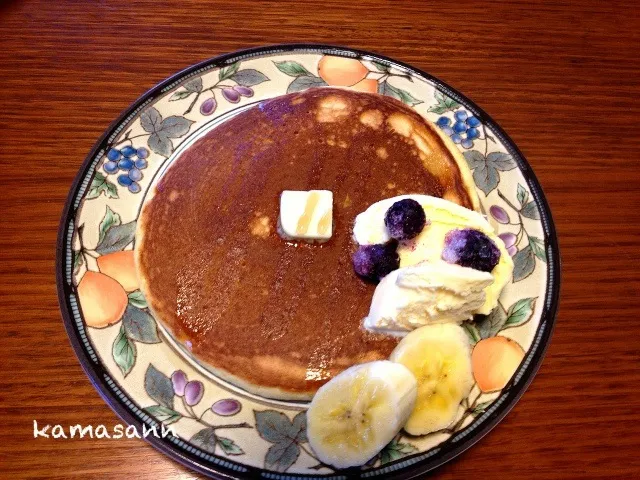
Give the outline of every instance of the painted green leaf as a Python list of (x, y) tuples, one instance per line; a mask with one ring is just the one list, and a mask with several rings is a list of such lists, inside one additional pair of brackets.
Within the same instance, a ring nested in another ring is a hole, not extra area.
[(487, 163), (495, 168), (500, 171), (508, 171), (513, 170), (517, 166), (512, 156), (506, 153), (500, 152), (492, 152), (487, 155)]
[(436, 90), (434, 96), (437, 102), (436, 105), (429, 108), (428, 111), (433, 113), (440, 114), (444, 113), (448, 111), (453, 111), (460, 106), (458, 102), (440, 92)]
[(116, 199), (120, 197), (118, 197), (117, 188), (115, 184), (109, 181), (107, 177), (100, 172), (96, 171), (90, 187), (86, 195), (86, 199), (93, 199), (99, 197), (102, 193), (108, 198), (112, 198)]
[(144, 384), (145, 390), (150, 397), (161, 405), (173, 409), (174, 405), (174, 393), (171, 379), (158, 370), (151, 364), (150, 364), (146, 371)]
[(136, 227), (136, 220), (125, 224), (113, 225), (107, 230), (102, 239), (97, 245), (95, 250), (101, 255), (118, 251), (120, 251), (134, 240)]
[(192, 79), (187, 82), (182, 86), (189, 92), (197, 93), (202, 91), (203, 85), (202, 79), (201, 77), (197, 77), (197, 78)]
[(303, 66), (299, 63), (294, 61), (275, 61), (274, 63), (277, 68), (283, 73), (289, 76), (295, 77), (306, 76), (312, 76), (312, 74)]
[(535, 256), (539, 258), (542, 261), (546, 263), (547, 258), (544, 243), (542, 240), (537, 237), (529, 235), (529, 244)]
[(280, 442), (273, 445), (267, 451), (265, 458), (265, 468), (279, 472), (285, 472), (295, 463), (298, 458), (300, 453), (300, 449), (297, 443), (288, 441), (290, 442)]
[(142, 309), (147, 308), (147, 303), (143, 293), (139, 289), (129, 293), (128, 296), (128, 300), (129, 304)]
[(527, 190), (519, 183), (517, 185), (517, 199), (521, 206), (525, 205), (527, 201), (529, 195)]
[(480, 414), (485, 412), (485, 410), (494, 402), (490, 401), (485, 401), (487, 402), (483, 402), (476, 405), (471, 412), (474, 416), (476, 416)]
[(507, 311), (507, 319), (503, 328), (508, 328), (517, 327), (524, 324), (530, 320), (534, 310), (537, 297), (533, 297), (531, 298), (527, 298), (521, 299), (514, 303)]
[(222, 437), (218, 437), (218, 444), (224, 452), (228, 455), (241, 455), (245, 453), (233, 440), (228, 438)]
[(112, 356), (115, 362), (118, 366), (125, 377), (126, 377), (135, 364), (136, 358), (136, 349), (135, 345), (127, 336), (122, 325), (116, 337), (112, 346)]
[(516, 253), (513, 258), (514, 265), (513, 276), (513, 281), (514, 283), (522, 280), (528, 277), (534, 271), (535, 265), (535, 257), (531, 246), (527, 246)]
[(159, 343), (160, 339), (158, 335), (156, 320), (147, 312), (130, 304), (127, 306), (122, 319), (122, 324), (128, 337), (139, 342), (149, 344)]
[(160, 126), (155, 133), (161, 133), (170, 138), (179, 138), (185, 135), (189, 131), (190, 127), (194, 122), (182, 116), (173, 115), (173, 116), (168, 117), (161, 122)]
[(486, 196), (497, 187), (500, 180), (499, 171), (509, 171), (516, 167), (516, 165), (511, 155), (500, 152), (495, 152), (489, 153), (486, 157), (476, 149), (472, 151), (464, 152), (463, 154), (469, 166), (473, 171), (473, 178), (476, 185)]
[(84, 258), (81, 251), (78, 250), (73, 252), (73, 270), (74, 274), (77, 274), (79, 270), (82, 266), (84, 263)]
[(479, 341), (482, 339), (479, 331), (477, 327), (474, 323), (468, 322), (464, 322), (462, 325), (469, 338), (471, 345), (475, 345)]
[(386, 73), (390, 71), (390, 67), (380, 62), (376, 61), (371, 61), (371, 62), (375, 67), (378, 70)]
[(476, 325), (481, 338), (483, 339), (495, 336), (503, 327), (507, 319), (507, 316), (503, 310), (502, 307), (498, 306), (490, 314), (483, 316), (477, 316)]
[(305, 90), (309, 88), (325, 86), (327, 85), (326, 82), (319, 77), (313, 76), (300, 76), (293, 80), (287, 89), (287, 93), (293, 93), (299, 91)]
[(534, 201), (532, 200), (525, 204), (521, 210), (521, 214), (525, 217), (535, 220), (539, 220), (540, 218), (539, 212), (537, 207)]
[(169, 101), (176, 101), (184, 99), (192, 95), (194, 92), (186, 90), (182, 90), (174, 93), (169, 99)]
[(240, 66), (240, 62), (237, 62), (228, 67), (222, 68), (219, 72), (219, 80), (222, 81), (228, 79), (234, 74), (237, 72)]
[(107, 231), (113, 227), (121, 224), (121, 220), (120, 215), (116, 213), (107, 205), (105, 214), (102, 219), (99, 225), (99, 236), (98, 245), (103, 242)]
[(142, 113), (140, 117), (141, 125), (144, 130), (149, 133), (155, 132), (160, 125), (162, 121), (162, 117), (158, 110), (154, 107), (150, 107)]
[(470, 169), (473, 170), (485, 164), (485, 159), (484, 155), (480, 152), (476, 150), (467, 151), (463, 152), (464, 157), (467, 162)]
[(270, 80), (267, 76), (257, 70), (253, 69), (247, 69), (239, 71), (229, 78), (234, 81), (238, 84), (247, 87), (251, 87)]
[(170, 139), (166, 135), (157, 133), (153, 133), (147, 140), (147, 144), (153, 152), (166, 157), (169, 157), (173, 151), (173, 144)]
[(155, 418), (160, 422), (166, 425), (172, 424), (176, 422), (182, 418), (182, 414), (174, 410), (163, 405), (153, 405), (142, 409), (147, 413)]
[(380, 453), (380, 461), (381, 465), (394, 461), (411, 454), (418, 452), (418, 448), (410, 443), (403, 442), (399, 442), (398, 439), (393, 439), (390, 443), (386, 445)]
[(388, 81), (384, 81), (379, 83), (378, 88), (378, 93), (384, 95), (392, 97), (397, 99), (408, 105), (413, 106), (424, 102), (414, 97), (408, 92), (402, 89), (392, 86)]
[(301, 411), (302, 415), (298, 414), (292, 422), (285, 414), (278, 411), (272, 410), (266, 410), (264, 411), (255, 411), (256, 429), (261, 437), (270, 443), (289, 442), (293, 441), (298, 442), (306, 442), (306, 417)]
[(217, 438), (214, 431), (212, 427), (208, 427), (199, 431), (190, 439), (190, 443), (209, 453), (214, 454), (215, 452), (215, 447), (217, 442)]

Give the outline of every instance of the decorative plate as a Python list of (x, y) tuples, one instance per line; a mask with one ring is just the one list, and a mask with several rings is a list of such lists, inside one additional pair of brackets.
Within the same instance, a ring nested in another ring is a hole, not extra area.
[[(559, 295), (559, 261), (557, 241), (549, 209), (536, 178), (521, 153), (499, 126), (471, 101), (430, 75), (397, 61), (363, 51), (319, 45), (282, 45), (241, 51), (212, 59), (187, 69), (159, 84), (134, 103), (105, 133), (87, 157), (71, 189), (61, 221), (57, 249), (57, 284), (62, 315), (70, 340), (85, 371), (102, 396), (122, 419), (142, 433), (143, 427), (170, 428), (170, 434), (146, 437), (159, 450), (197, 471), (218, 478), (287, 479), (410, 478), (435, 468), (467, 449), (489, 431), (512, 408), (536, 373), (551, 335)], [(224, 382), (186, 358), (151, 316), (138, 288), (133, 261), (134, 235), (137, 216), (155, 175), (199, 135), (246, 106), (284, 93), (346, 82), (360, 90), (389, 95), (409, 105), (449, 134), (463, 153), (473, 173), (482, 205), (516, 263), (512, 279), (503, 292), (499, 306), (490, 316), (466, 327), (475, 349), (474, 376), (477, 382), (469, 398), (460, 407), (457, 421), (448, 430), (420, 437), (398, 436), (366, 466), (337, 472), (317, 460), (306, 440), (305, 404), (260, 399)], [(328, 76), (319, 76), (318, 63), (326, 55), (352, 59)], [(500, 364), (488, 361), (502, 357)]]

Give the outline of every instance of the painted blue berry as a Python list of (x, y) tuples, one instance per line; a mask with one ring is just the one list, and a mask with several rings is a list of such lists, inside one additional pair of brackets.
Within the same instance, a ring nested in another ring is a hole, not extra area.
[(467, 125), (468, 125), (471, 127), (477, 127), (479, 126), (481, 122), (474, 116), (470, 116), (466, 121)]
[(472, 148), (473, 146), (473, 141), (467, 138), (461, 141), (461, 145), (466, 149)]
[(137, 154), (138, 158), (143, 159), (147, 158), (149, 154), (149, 152), (146, 148), (142, 147), (141, 147), (137, 149)]
[(446, 135), (450, 136), (454, 134), (454, 132), (452, 128), (447, 126), (445, 127), (443, 127), (442, 130)]
[(118, 183), (123, 186), (128, 186), (132, 184), (133, 182), (134, 181), (130, 179), (128, 175), (124, 174), (122, 174), (117, 177), (117, 179)]
[(142, 173), (139, 169), (135, 168), (132, 168), (129, 172), (129, 178), (135, 182), (136, 182), (142, 179)]
[(118, 163), (114, 161), (108, 161), (104, 163), (104, 170), (109, 174), (115, 173), (118, 169)]
[(454, 116), (457, 121), (464, 122), (468, 117), (468, 115), (466, 111), (462, 110), (459, 110), (455, 112)]
[(123, 156), (127, 158), (129, 158), (137, 154), (137, 150), (131, 146), (126, 146), (121, 149), (121, 151)]
[(448, 117), (442, 116), (437, 120), (437, 125), (441, 127), (445, 127), (450, 125), (451, 121)]
[(140, 185), (136, 182), (132, 182), (128, 187), (128, 190), (132, 193), (137, 193), (141, 191), (141, 189)]
[(145, 169), (147, 166), (148, 165), (147, 161), (143, 158), (138, 158), (134, 163), (135, 167), (139, 169)]
[(118, 162), (118, 167), (122, 170), (130, 170), (134, 165), (134, 161), (125, 157)]
[(461, 136), (459, 134), (455, 133), (452, 135), (451, 136), (451, 140), (456, 144), (460, 144), (462, 140)]
[(108, 160), (112, 161), (116, 161), (121, 158), (121, 154), (119, 150), (112, 148), (108, 151), (107, 156)]
[(466, 131), (467, 129), (467, 124), (462, 121), (458, 121), (453, 125), (453, 129), (455, 133), (462, 133)]
[(480, 134), (477, 128), (469, 128), (467, 131), (467, 137), (470, 141), (471, 140), (478, 138)]

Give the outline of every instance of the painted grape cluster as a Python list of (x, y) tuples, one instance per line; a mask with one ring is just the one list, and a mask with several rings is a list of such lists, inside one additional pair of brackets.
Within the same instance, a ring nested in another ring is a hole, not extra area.
[(132, 146), (128, 145), (120, 149), (112, 148), (107, 152), (107, 162), (106, 160), (103, 167), (106, 174), (114, 174), (121, 172), (117, 177), (117, 180), (120, 185), (127, 188), (132, 193), (137, 193), (141, 191), (139, 182), (143, 177), (142, 170), (147, 168), (148, 164), (147, 159), (149, 152), (146, 148), (142, 147), (136, 149)]
[(480, 137), (480, 133), (479, 128), (481, 124), (480, 120), (466, 111), (461, 109), (454, 112), (454, 121), (450, 118), (442, 115), (436, 122), (445, 134), (449, 136), (454, 143), (459, 144), (464, 148), (468, 149), (474, 146), (473, 141)]

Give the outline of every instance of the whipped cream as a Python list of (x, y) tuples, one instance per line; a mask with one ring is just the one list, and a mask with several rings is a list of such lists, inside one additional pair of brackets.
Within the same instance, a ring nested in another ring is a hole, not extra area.
[[(484, 287), (484, 302), (469, 312), (473, 314), (489, 314), (497, 305), (499, 295), (511, 276), (513, 269), (513, 262), (504, 245), (484, 216), (479, 213), (443, 199), (425, 195), (414, 194), (398, 196), (377, 202), (356, 217), (353, 233), (355, 241), (361, 245), (386, 243), (390, 238), (384, 223), (385, 212), (396, 202), (405, 198), (411, 198), (421, 204), (426, 214), (427, 224), (421, 233), (413, 239), (400, 242), (397, 251), (400, 258), (400, 269), (413, 266), (425, 261), (435, 263), (440, 262), (446, 234), (452, 229), (471, 228), (483, 232), (496, 244), (501, 254), (499, 262), (490, 273), (494, 280)], [(445, 267), (436, 267), (437, 271), (442, 272)], [(440, 273), (437, 275), (451, 275), (451, 273)], [(472, 269), (465, 269), (465, 276), (468, 270), (476, 271)], [(474, 304), (479, 302), (474, 297)], [(396, 282), (390, 279), (387, 283)], [(452, 272), (451, 268), (446, 271)]]
[(422, 262), (413, 266), (399, 268), (383, 278), (376, 288), (368, 316), (364, 322), (365, 328), (382, 333), (402, 334), (422, 326), (435, 323), (461, 322), (472, 318), (473, 314), (485, 303), (485, 289), (495, 281), (490, 273), (440, 261), (434, 262)]

